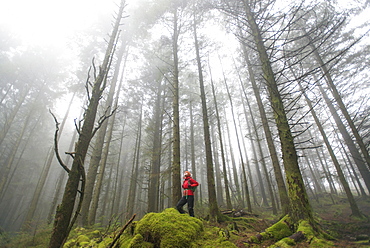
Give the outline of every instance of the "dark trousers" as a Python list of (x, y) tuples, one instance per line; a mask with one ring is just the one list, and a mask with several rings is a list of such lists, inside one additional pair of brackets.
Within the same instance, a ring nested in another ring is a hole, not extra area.
[(186, 212), (183, 210), (183, 206), (186, 204), (188, 204), (187, 207), (188, 207), (189, 215), (193, 217), (194, 217), (194, 208), (193, 210), (194, 204), (194, 197), (193, 195), (189, 195), (187, 196), (183, 196), (179, 201), (176, 206), (177, 210), (182, 214)]

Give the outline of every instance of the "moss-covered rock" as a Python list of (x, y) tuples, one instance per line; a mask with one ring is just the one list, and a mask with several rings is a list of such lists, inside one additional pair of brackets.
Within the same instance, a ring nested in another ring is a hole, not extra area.
[(140, 234), (136, 234), (129, 244), (128, 247), (131, 248), (153, 248), (154, 246), (154, 244), (153, 243), (145, 242), (143, 236)]
[(148, 242), (153, 244), (158, 247), (164, 248), (169, 247), (179, 247), (183, 248), (190, 247), (191, 243), (201, 235), (203, 231), (203, 223), (197, 219), (184, 214), (180, 214), (176, 209), (170, 208), (160, 213), (150, 213), (144, 216), (137, 224), (134, 232), (136, 240), (135, 245), (140, 243), (140, 236), (136, 236), (139, 234), (143, 237), (143, 242)]

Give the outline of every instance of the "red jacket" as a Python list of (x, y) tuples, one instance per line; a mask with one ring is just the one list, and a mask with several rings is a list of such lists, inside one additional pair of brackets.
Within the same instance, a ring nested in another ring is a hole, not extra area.
[(193, 190), (189, 189), (192, 187), (195, 187), (199, 185), (199, 183), (192, 178), (190, 177), (184, 177), (184, 181), (182, 185), (182, 188), (186, 190), (183, 191), (183, 195), (185, 196), (190, 195), (194, 195), (194, 194)]

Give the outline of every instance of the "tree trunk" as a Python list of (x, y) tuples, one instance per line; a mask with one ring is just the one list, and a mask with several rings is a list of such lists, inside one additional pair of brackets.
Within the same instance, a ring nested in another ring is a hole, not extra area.
[(328, 96), (321, 85), (319, 85), (319, 88), (322, 95), (326, 103), (329, 108), (331, 114), (343, 138), (344, 139), (342, 139), (347, 146), (351, 154), (353, 159), (359, 170), (359, 171), (363, 178), (369, 192), (370, 192), (370, 172), (363, 161), (359, 152), (351, 137), (343, 123), (342, 120), (335, 109), (334, 105), (333, 104), (330, 100)]
[[(355, 125), (345, 105), (342, 100), (341, 96), (336, 87), (331, 76), (331, 74), (326, 64), (323, 60), (318, 51), (316, 47), (309, 36), (306, 34), (310, 41), (309, 45), (311, 46), (313, 53), (316, 59), (319, 64), (324, 77), (328, 85), (331, 90), (331, 92), (335, 99), (342, 113), (350, 127), (364, 158), (367, 165), (370, 170), (370, 156), (368, 151)], [(362, 160), (359, 162), (364, 163), (363, 159), (360, 155), (360, 157), (354, 157), (355, 160)]]
[[(237, 175), (240, 174), (237, 172), (235, 159), (232, 145), (231, 140), (231, 135), (229, 126), (228, 122), (226, 122), (227, 134), (229, 144), (231, 161), (232, 163), (233, 177), (235, 186), (235, 193), (233, 194), (239, 206), (244, 208), (244, 203), (242, 200), (242, 196), (241, 194), (239, 180)], [(226, 114), (225, 108), (224, 111)], [(224, 114), (225, 116), (227, 115), (225, 114)]]
[[(42, 172), (39, 179), (32, 199), (25, 219), (24, 222), (26, 225), (31, 222), (32, 218), (33, 219), (36, 208), (47, 178), (55, 154), (51, 149), (50, 151)], [(65, 114), (59, 130), (58, 136), (58, 140), (63, 131), (65, 124), (69, 114), (70, 109), (72, 105), (74, 97), (75, 97), (76, 93), (74, 93), (69, 103), (67, 110)], [(27, 120), (26, 123), (28, 122)]]
[(162, 79), (159, 79), (158, 82), (157, 93), (153, 116), (154, 122), (153, 141), (151, 157), (151, 162), (149, 179), (148, 198), (148, 212), (158, 212), (159, 203), (160, 169), (161, 162), (162, 142), (162, 130), (163, 110), (161, 109), (162, 103), (161, 105), (162, 99)]
[[(108, 126), (108, 121), (105, 121), (99, 130), (95, 142), (86, 179), (86, 185), (84, 201), (82, 204), (81, 215), (81, 222), (82, 226), (92, 225), (93, 223), (89, 221), (89, 218), (93, 211), (89, 211), (92, 202), (94, 191), (95, 186), (98, 174), (98, 170), (101, 163), (102, 158), (103, 154), (104, 144), (109, 144), (109, 142), (105, 142)], [(109, 91), (106, 101), (104, 105), (106, 109), (112, 111), (113, 100), (116, 87), (121, 64), (124, 52), (125, 52), (127, 47), (123, 43), (116, 57), (118, 57), (113, 77), (111, 81), (112, 82)]]
[(277, 126), (282, 152), (283, 161), (286, 175), (286, 180), (288, 187), (288, 194), (290, 198), (290, 205), (289, 214), (294, 223), (298, 224), (299, 220), (307, 220), (314, 228), (315, 224), (311, 207), (304, 184), (302, 176), (298, 163), (298, 158), (293, 138), (286, 114), (283, 103), (272, 68), (262, 37), (260, 30), (256, 22), (254, 15), (250, 9), (249, 0), (243, 0), (247, 18), (259, 56), (262, 66), (263, 75), (266, 82), (269, 94), (269, 98), (272, 108), (274, 111), (274, 118)]
[(225, 186), (226, 204), (226, 205), (228, 209), (232, 209), (231, 197), (230, 196), (229, 181), (227, 175), (228, 175), (226, 167), (226, 161), (224, 147), (222, 136), (221, 124), (217, 101), (216, 96), (214, 85), (212, 78), (212, 73), (211, 75), (211, 82), (213, 98), (217, 122), (218, 137), (219, 139), (221, 153), (222, 165), (222, 169), (224, 182)]
[[(246, 160), (246, 165), (248, 172), (249, 180), (251, 187), (252, 196), (255, 203), (257, 202), (257, 198), (255, 192), (256, 191), (253, 187), (254, 183), (253, 177), (250, 164), (250, 160), (247, 153), (244, 138), (247, 136), (243, 134), (240, 118), (240, 115), (238, 115), (238, 123), (241, 140), (242, 145)], [(261, 179), (260, 181), (262, 185), (261, 188), (263, 191), (262, 196), (263, 194), (263, 200), (267, 207), (268, 203), (264, 189), (261, 175), (258, 164), (257, 155), (255, 151), (255, 147), (252, 141), (251, 143), (252, 150), (254, 157), (254, 159), (256, 167), (256, 171), (258, 174), (257, 176)], [(248, 122), (247, 117), (246, 118), (247, 129), (250, 134), (250, 127)], [(246, 115), (245, 109), (243, 110), (246, 117)]]
[(221, 179), (221, 175), (219, 159), (218, 148), (217, 138), (215, 137), (216, 135), (216, 133), (214, 129), (215, 128), (214, 125), (211, 125), (211, 131), (212, 137), (211, 142), (213, 151), (215, 175), (216, 190), (218, 205), (220, 206), (224, 206), (223, 187)]
[[(266, 163), (264, 157), (263, 148), (262, 150), (261, 140), (259, 136), (259, 133), (253, 112), (248, 99), (243, 84), (242, 87), (244, 95), (244, 98), (246, 101), (251, 118), (250, 117), (252, 124), (254, 131), (255, 129), (256, 141), (257, 145), (261, 163), (262, 167), (267, 183), (267, 188), (269, 192), (270, 197), (272, 206), (273, 214), (277, 215), (277, 208), (275, 200), (275, 196), (273, 190), (272, 183), (270, 179)], [(248, 125), (248, 129), (250, 130), (250, 128)]]
[(125, 5), (123, 0), (120, 7), (116, 20), (112, 34), (110, 38), (103, 63), (93, 85), (91, 96), (84, 116), (84, 120), (77, 143), (73, 163), (68, 175), (69, 177), (65, 189), (61, 205), (58, 207), (55, 218), (54, 226), (49, 244), (49, 248), (57, 248), (62, 247), (67, 238), (72, 227), (70, 223), (78, 189), (85, 159), (94, 130), (95, 119), (100, 99), (105, 87), (105, 84), (114, 49), (114, 46), (118, 32), (123, 11)]
[(177, 10), (175, 6), (174, 12), (173, 35), (172, 39), (173, 51), (173, 81), (172, 85), (173, 99), (172, 105), (173, 111), (172, 121), (173, 139), (172, 145), (173, 151), (172, 157), (173, 157), (171, 170), (172, 174), (172, 206), (176, 206), (178, 200), (182, 197), (181, 190), (181, 176), (180, 169), (181, 171), (180, 160), (180, 139), (179, 106), (179, 71), (178, 46), (179, 30), (178, 25), (178, 21)]
[[(62, 189), (62, 186), (65, 180), (65, 176), (66, 174), (64, 170), (62, 169), (61, 168), (60, 174), (58, 178), (54, 195), (50, 208), (47, 220), (47, 222), (49, 225), (52, 221), (53, 215), (56, 209), (57, 204), (58, 200), (60, 197)], [(73, 151), (73, 148), (74, 150), (76, 139), (77, 134), (76, 130), (73, 134), (69, 148), (68, 152), (69, 151)], [(66, 159), (65, 164), (68, 165), (71, 158), (71, 156), (67, 155)]]
[(243, 158), (239, 136), (236, 123), (235, 117), (233, 104), (231, 94), (227, 84), (226, 78), (224, 73), (223, 75), (224, 79), (224, 83), (227, 91), (228, 97), (230, 104), (231, 111), (234, 125), (235, 132), (237, 140), (238, 148), (241, 161), (242, 173), (244, 181), (244, 187), (245, 199), (247, 202), (247, 208), (249, 212), (252, 212), (252, 208), (250, 198), (248, 184), (248, 182), (245, 168), (245, 164)]
[(14, 119), (20, 108), (24, 102), (29, 91), (30, 90), (26, 87), (21, 94), (20, 98), (13, 109), (12, 110), (8, 117), (5, 121), (4, 125), (1, 129), (0, 134), (0, 145), (2, 144), (10, 128), (12, 123), (13, 123)]
[(215, 180), (213, 162), (211, 142), (208, 117), (207, 108), (206, 96), (204, 86), (203, 75), (198, 41), (197, 34), (196, 22), (195, 13), (194, 14), (194, 19), (193, 28), (194, 40), (198, 70), (202, 107), (203, 124), (204, 136), (206, 155), (207, 181), (208, 191), (208, 197), (210, 216), (210, 221), (219, 221), (221, 216), (217, 201), (215, 184)]
[(138, 121), (137, 128), (138, 128), (136, 138), (136, 142), (132, 167), (130, 182), (128, 194), (126, 213), (126, 219), (133, 215), (136, 198), (139, 173), (140, 156), (141, 148), (142, 123), (143, 107), (141, 103), (140, 110), (140, 116)]
[(266, 139), (273, 167), (276, 181), (277, 183), (280, 200), (281, 205), (283, 214), (287, 214), (288, 212), (290, 201), (288, 196), (287, 191), (282, 172), (280, 167), (279, 160), (277, 154), (276, 149), (270, 128), (268, 124), (268, 121), (266, 113), (259, 89), (256, 82), (253, 69), (251, 64), (249, 60), (248, 54), (245, 46), (242, 45), (244, 56), (248, 69), (249, 77), (257, 103)]
[(361, 217), (361, 214), (352, 194), (352, 193), (346, 180), (342, 170), (334, 152), (332, 148), (324, 130), (318, 118), (310, 100), (307, 95), (304, 91), (302, 86), (300, 83), (300, 88), (312, 115), (319, 130), (326, 146), (329, 152), (331, 158), (337, 171), (338, 176), (342, 185), (343, 186), (350, 204), (351, 210), (352, 210), (352, 214), (356, 216)]

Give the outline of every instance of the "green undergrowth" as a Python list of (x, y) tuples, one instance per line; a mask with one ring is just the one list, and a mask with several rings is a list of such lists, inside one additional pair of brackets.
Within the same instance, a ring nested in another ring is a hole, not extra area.
[[(351, 213), (342, 206), (332, 205), (328, 202), (322, 201), (320, 210), (315, 213), (315, 219), (318, 225), (316, 231), (304, 220), (292, 225), (288, 216), (282, 217), (264, 214), (264, 209), (241, 217), (230, 217), (225, 215), (222, 223), (212, 223), (206, 219), (190, 217), (186, 214), (179, 214), (177, 210), (173, 208), (167, 209), (160, 213), (149, 213), (140, 220), (131, 223), (117, 241), (115, 248), (132, 248), (137, 247), (146, 248), (179, 247), (187, 248), (238, 247), (247, 247), (251, 248), (264, 247), (346, 247), (370, 247), (368, 231), (370, 227), (370, 220), (356, 220), (350, 217)], [(124, 223), (117, 223), (113, 226), (103, 227), (95, 226), (91, 228), (76, 228), (72, 230), (64, 247), (69, 248), (86, 247), (105, 248), (110, 246)], [(0, 248), (39, 248), (48, 246), (52, 227), (48, 226), (31, 233), (19, 233), (15, 236), (9, 236), (4, 232), (0, 232)], [(370, 201), (366, 198), (362, 199), (360, 206), (369, 217), (368, 205)], [(296, 242), (288, 236), (302, 231), (304, 238)]]
[(49, 227), (43, 227), (30, 234), (25, 232), (20, 232), (15, 235), (16, 236), (11, 236), (5, 232), (1, 233), (0, 238), (0, 247), (3, 248), (18, 248), (23, 247), (28, 248), (32, 247), (33, 248), (45, 248), (49, 242), (50, 237), (51, 233), (51, 228)]

